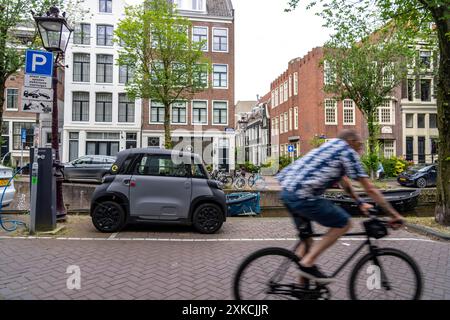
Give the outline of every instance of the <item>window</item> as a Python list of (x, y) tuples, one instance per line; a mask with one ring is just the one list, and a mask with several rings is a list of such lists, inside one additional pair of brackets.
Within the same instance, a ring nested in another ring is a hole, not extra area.
[(112, 13), (112, 0), (99, 0), (99, 12), (106, 13)]
[(228, 84), (228, 79), (227, 81), (228, 76), (227, 71), (228, 66), (226, 65), (221, 65), (215, 64), (213, 67), (213, 81), (214, 87), (219, 88), (227, 88)]
[(137, 168), (137, 172), (139, 175), (156, 176), (186, 177), (190, 176), (189, 175), (190, 164), (180, 163), (175, 164), (172, 160), (170, 155), (146, 155), (142, 157), (142, 158)]
[(271, 93), (271, 107), (274, 108), (275, 106), (275, 93), (274, 89)]
[(275, 91), (275, 107), (278, 106), (279, 102), (279, 95), (278, 88), (276, 88)]
[(137, 134), (135, 133), (126, 133), (126, 149), (130, 149), (138, 147), (137, 146)]
[(278, 120), (279, 122), (278, 117), (274, 119), (275, 123), (275, 131), (274, 135), (278, 135), (279, 134), (278, 130), (279, 130)]
[(419, 55), (420, 57), (420, 64), (422, 68), (430, 69), (431, 65), (431, 51), (420, 51)]
[(406, 114), (406, 128), (413, 128), (413, 124), (414, 114)]
[(127, 94), (125, 93), (120, 93), (119, 96), (119, 110), (118, 122), (126, 122), (130, 123), (135, 121), (135, 101), (129, 98)]
[(213, 124), (227, 124), (228, 121), (227, 102), (222, 102), (214, 101), (213, 104)]
[(384, 157), (388, 159), (394, 156), (395, 154), (394, 144), (394, 140), (383, 140), (383, 153)]
[(299, 118), (298, 117), (298, 107), (294, 107), (294, 129), (298, 129)]
[(280, 104), (284, 103), (285, 99), (284, 100), (284, 96), (283, 83), (279, 88), (279, 102)]
[(194, 74), (194, 85), (198, 87), (208, 87), (208, 68), (207, 64), (196, 64), (195, 67), (193, 74)]
[(324, 61), (324, 84), (326, 85), (330, 85), (334, 83), (336, 79), (335, 74), (333, 71), (332, 66), (332, 64), (328, 61)]
[(17, 110), (18, 108), (18, 89), (11, 88), (7, 88), (6, 91), (6, 109)]
[(284, 101), (287, 101), (288, 99), (288, 81), (285, 81), (284, 86)]
[(99, 83), (112, 83), (113, 81), (113, 57), (112, 55), (108, 55), (98, 54), (97, 57), (97, 72), (96, 81)]
[(72, 114), (72, 121), (89, 121), (89, 93), (87, 92), (73, 92)]
[(110, 93), (96, 93), (96, 110), (95, 121), (98, 122), (112, 122), (112, 94)]
[(394, 78), (394, 74), (393, 76), (391, 69), (392, 71), (393, 67), (388, 66), (384, 68), (383, 69), (383, 86), (385, 87), (389, 87), (392, 85)]
[(336, 100), (326, 99), (325, 102), (325, 124), (328, 125), (336, 125), (337, 123), (337, 102)]
[(155, 123), (163, 123), (164, 121), (165, 108), (163, 104), (157, 101), (152, 100), (151, 103), (151, 117), (150, 122)]
[(148, 137), (147, 141), (148, 143), (148, 147), (159, 147), (160, 145), (160, 137)]
[(33, 146), (34, 136), (34, 127), (35, 123), (31, 122), (13, 122), (13, 150), (20, 150), (22, 145), (21, 138), (21, 134), (22, 128), (26, 130), (26, 140), (23, 146), (24, 149), (28, 149), (32, 147)]
[(296, 71), (294, 74), (294, 91), (293, 89), (294, 95), (296, 95), (298, 94), (298, 74)]
[(288, 132), (289, 128), (288, 130), (288, 114), (286, 111), (284, 114), (284, 131), (287, 132)]
[(73, 71), (73, 81), (76, 82), (89, 82), (90, 80), (90, 54), (80, 53), (74, 53), (73, 58), (73, 66), (74, 64)]
[(293, 121), (292, 116), (292, 108), (290, 108), (289, 111), (289, 129), (291, 132), (292, 128), (292, 121), (293, 123), (292, 119)]
[(172, 123), (177, 124), (185, 124), (186, 122), (186, 113), (187, 115), (186, 108), (186, 102), (183, 102), (179, 101), (181, 102), (176, 102), (172, 104), (172, 114), (171, 119), (172, 117)]
[(280, 120), (279, 119), (280, 123), (280, 134), (284, 133), (284, 116), (282, 113), (279, 118)]
[(431, 79), (423, 79), (420, 81), (421, 93), (421, 101), (431, 101)]
[(413, 101), (414, 99), (414, 91), (415, 81), (412, 79), (408, 79), (407, 82), (407, 95), (408, 101)]
[(86, 23), (80, 23), (82, 24), (77, 24), (75, 25), (74, 34), (73, 40), (74, 44), (81, 44), (88, 45), (90, 44), (91, 30), (91, 25)]
[(213, 28), (213, 51), (223, 52), (227, 52), (228, 50), (228, 29), (225, 29)]
[(186, 86), (188, 82), (187, 75), (187, 70), (186, 65), (179, 63), (173, 63), (172, 66), (172, 71), (174, 78), (174, 85), (179, 86)]
[(289, 97), (293, 96), (292, 95), (292, 75), (289, 75), (288, 88), (289, 86)]
[(192, 10), (203, 11), (205, 10), (205, 0), (192, 0)]
[(425, 114), (418, 114), (417, 117), (417, 128), (425, 128)]
[(178, 9), (183, 10), (203, 11), (207, 10), (206, 9), (206, 4), (205, 0), (178, 0), (174, 1), (177, 6)]
[(132, 67), (131, 67), (127, 65), (120, 65), (119, 68), (119, 83), (123, 84), (127, 84), (130, 81), (132, 81), (133, 73)]
[(383, 104), (379, 107), (378, 108), (378, 114), (376, 117), (377, 122), (379, 122), (381, 124), (391, 124), (392, 122), (392, 112), (391, 101), (389, 100), (384, 100)]
[(97, 25), (97, 45), (106, 46), (113, 46), (113, 26), (107, 25)]
[(192, 122), (195, 124), (207, 124), (207, 102), (205, 101), (193, 101), (192, 104), (193, 105), (192, 116), (193, 117)]
[(344, 100), (343, 103), (343, 124), (346, 125), (355, 125), (355, 109), (354, 102), (351, 100)]
[(208, 51), (208, 28), (206, 27), (199, 27), (195, 26), (197, 27), (193, 27), (192, 32), (193, 42), (203, 42), (202, 50), (204, 51)]
[(432, 129), (437, 128), (437, 114), (429, 114), (429, 128)]
[(69, 132), (69, 161), (71, 161), (77, 159), (79, 156), (78, 150), (79, 148), (79, 133), (77, 132)]

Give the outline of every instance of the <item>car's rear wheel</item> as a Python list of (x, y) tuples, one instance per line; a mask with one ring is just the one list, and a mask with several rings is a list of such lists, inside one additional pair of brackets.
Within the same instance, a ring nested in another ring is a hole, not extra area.
[(92, 213), (92, 221), (97, 230), (101, 231), (99, 232), (111, 233), (119, 231), (125, 226), (126, 221), (126, 217), (125, 212), (121, 206), (117, 203), (112, 201), (104, 201), (97, 205)]
[(217, 232), (221, 227), (223, 223), (223, 214), (221, 209), (217, 205), (210, 203), (205, 203), (207, 204), (202, 204), (197, 207), (194, 212), (193, 217), (193, 225), (196, 230), (201, 233), (207, 234), (211, 234)]
[(416, 186), (419, 188), (425, 188), (427, 186), (427, 182), (425, 178), (422, 177), (416, 180)]

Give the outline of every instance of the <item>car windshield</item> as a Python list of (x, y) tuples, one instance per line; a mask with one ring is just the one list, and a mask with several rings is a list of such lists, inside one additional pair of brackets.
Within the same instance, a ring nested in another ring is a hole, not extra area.
[(418, 172), (425, 172), (429, 170), (429, 169), (433, 167), (431, 166), (427, 166), (425, 167), (424, 167), (418, 170)]
[(432, 166), (428, 165), (415, 165), (415, 166), (408, 168), (407, 171), (409, 173), (425, 172), (429, 170)]

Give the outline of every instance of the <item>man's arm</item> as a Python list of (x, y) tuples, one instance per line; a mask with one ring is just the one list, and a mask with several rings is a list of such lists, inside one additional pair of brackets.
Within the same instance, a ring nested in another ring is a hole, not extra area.
[(384, 197), (380, 191), (373, 185), (369, 179), (365, 177), (362, 177), (357, 180), (360, 182), (364, 189), (367, 194), (379, 205), (388, 213), (392, 215), (395, 219), (401, 219), (403, 218), (390, 204)]
[(363, 213), (367, 214), (368, 210), (373, 207), (372, 205), (362, 202), (362, 201), (356, 193), (351, 183), (351, 179), (346, 176), (345, 176), (341, 179), (340, 184), (341, 186), (348, 195), (349, 195), (357, 202), (360, 209)]

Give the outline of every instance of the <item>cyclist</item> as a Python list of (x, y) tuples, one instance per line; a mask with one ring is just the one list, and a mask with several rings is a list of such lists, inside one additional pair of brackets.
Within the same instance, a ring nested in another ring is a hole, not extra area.
[[(338, 182), (343, 188), (357, 203), (361, 211), (366, 214), (372, 206), (362, 201), (357, 195), (352, 187), (350, 178), (358, 181), (370, 197), (387, 212), (393, 216), (389, 223), (395, 228), (400, 227), (403, 222), (402, 217), (385, 199), (380, 191), (370, 181), (362, 166), (359, 155), (363, 148), (363, 143), (359, 134), (353, 130), (343, 130), (336, 139), (332, 139), (313, 150), (278, 173), (277, 178), (282, 188), (281, 197), (298, 227), (305, 221), (311, 220), (330, 228), (321, 240), (313, 245), (311, 238), (300, 246), (296, 253), (300, 258), (300, 284), (304, 278), (325, 284), (335, 280), (323, 274), (315, 264), (317, 258), (351, 228), (350, 215), (343, 209), (332, 202), (321, 197), (325, 190)], [(310, 249), (306, 252), (306, 244)]]

